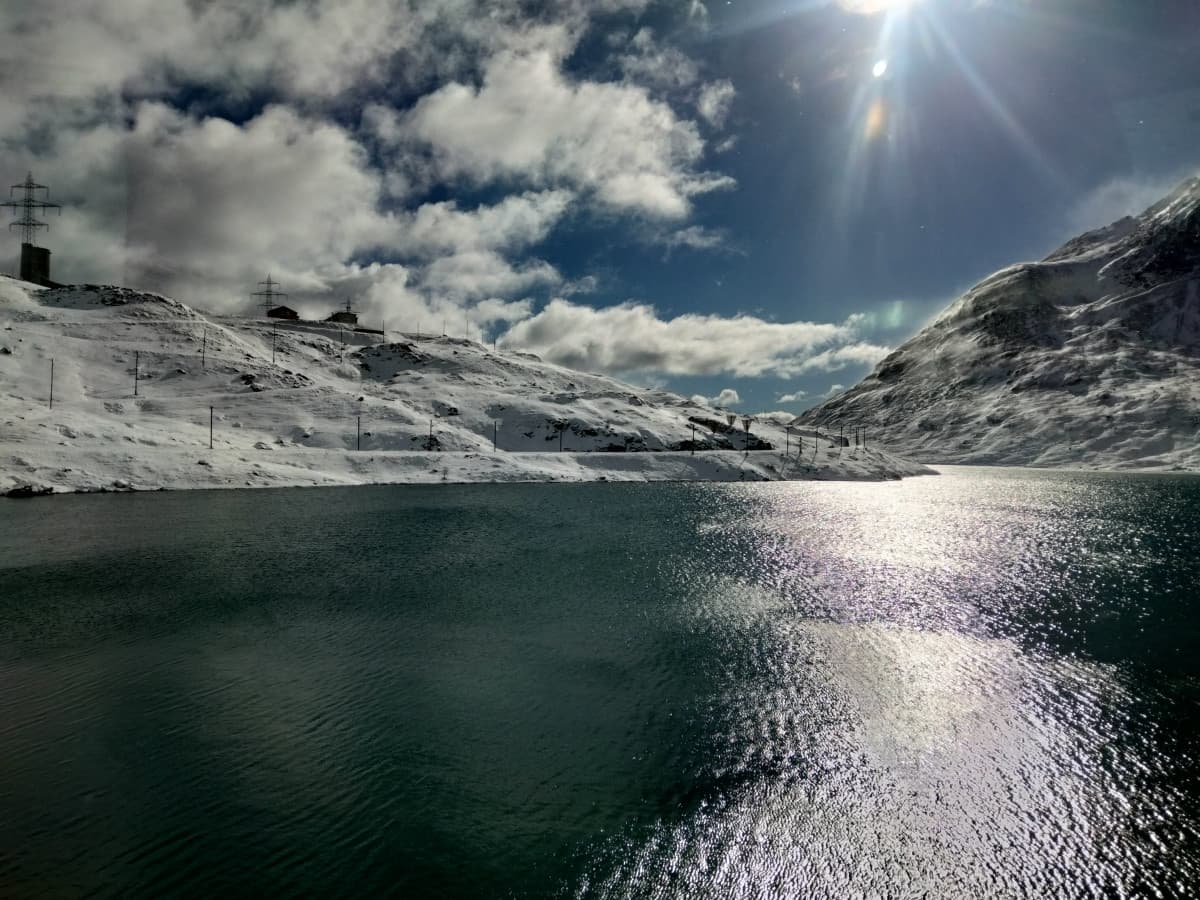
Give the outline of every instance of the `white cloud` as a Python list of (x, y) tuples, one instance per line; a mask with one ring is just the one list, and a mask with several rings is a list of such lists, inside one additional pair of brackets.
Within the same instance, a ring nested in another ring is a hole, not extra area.
[(418, 255), (431, 256), (441, 253), (494, 250), (518, 250), (543, 240), (565, 213), (572, 198), (570, 192), (559, 190), (509, 195), (495, 205), (478, 207), (472, 210), (461, 210), (454, 200), (424, 204), (413, 212), (402, 216), (398, 229), (398, 248)]
[(491, 295), (509, 295), (524, 292), (539, 286), (556, 286), (562, 279), (555, 268), (542, 260), (528, 260), (516, 266), (493, 251), (468, 251), (438, 258), (423, 270), (422, 286), (433, 292), (457, 299), (470, 299)]
[(535, 315), (514, 325), (503, 339), (508, 346), (532, 350), (547, 359), (578, 369), (619, 373), (658, 372), (676, 375), (713, 375), (726, 373), (742, 377), (775, 374), (786, 377), (821, 365), (805, 365), (810, 360), (823, 355), (835, 360), (838, 348), (859, 346), (855, 321), (839, 325), (806, 322), (776, 323), (744, 315), (730, 318), (708, 315), (688, 314), (662, 320), (652, 306), (630, 302), (598, 310), (557, 298)]
[(574, 45), (574, 37), (563, 27), (545, 27), (531, 30), (522, 41), (497, 53), (487, 62), (480, 87), (454, 82), (422, 98), (401, 121), (400, 134), (430, 149), (439, 172), (448, 177), (463, 177), (482, 184), (515, 180), (538, 187), (567, 187), (586, 191), (603, 206), (665, 218), (681, 218), (688, 214), (692, 196), (732, 185), (730, 178), (695, 171), (705, 146), (694, 124), (678, 118), (669, 105), (652, 99), (643, 88), (629, 84), (574, 81), (562, 72), (562, 62)]
[(830, 387), (821, 397), (825, 399), (831, 398), (845, 391), (846, 390), (845, 385), (838, 383), (834, 383)]
[(736, 91), (731, 81), (727, 80), (722, 80), (706, 84), (701, 90), (697, 103), (698, 110), (702, 117), (711, 125), (718, 128), (723, 126), (733, 100), (736, 95)]
[(720, 407), (732, 407), (741, 403), (741, 398), (736, 389), (726, 388), (721, 390), (717, 396), (712, 399), (713, 405)]
[(806, 391), (798, 390), (793, 392), (780, 395), (776, 398), (778, 403), (794, 403), (803, 402), (808, 396)]
[(675, 90), (688, 87), (695, 83), (700, 76), (697, 64), (676, 48), (659, 44), (650, 28), (642, 28), (630, 39), (627, 52), (619, 57), (618, 62), (626, 78), (630, 81), (660, 90)]
[(660, 238), (659, 242), (666, 246), (668, 250), (681, 247), (697, 250), (707, 250), (721, 248), (725, 246), (725, 236), (723, 232), (706, 228), (702, 226), (691, 226), (671, 232)]
[(850, 343), (823, 351), (805, 360), (797, 371), (804, 372), (818, 371), (827, 372), (838, 371), (852, 365), (873, 366), (892, 351), (888, 347), (860, 341)]

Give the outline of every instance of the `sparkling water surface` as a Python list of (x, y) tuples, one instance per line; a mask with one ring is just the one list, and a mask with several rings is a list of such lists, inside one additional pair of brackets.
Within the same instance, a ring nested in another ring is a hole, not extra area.
[(884, 484), (610, 485), (478, 485), (62, 497), (0, 505), (0, 897), (108, 896), (769, 897), (1197, 897), (1200, 881), (1200, 478), (949, 468), (942, 476)]

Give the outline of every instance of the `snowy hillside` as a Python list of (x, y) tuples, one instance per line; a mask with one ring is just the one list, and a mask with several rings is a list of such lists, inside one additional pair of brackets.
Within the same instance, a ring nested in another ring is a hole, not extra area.
[(1042, 261), (1003, 269), (966, 293), (927, 328), (882, 361), (871, 375), (847, 392), (802, 415), (803, 424), (866, 423), (891, 448), (926, 463), (948, 462), (1122, 468), (1200, 469), (1200, 181), (1193, 178), (1144, 213), (1074, 239)]
[[(740, 426), (731, 430), (720, 412), (663, 391), (644, 391), (607, 377), (580, 373), (542, 362), (534, 356), (452, 337), (368, 334), (326, 325), (228, 317), (208, 317), (170, 298), (113, 287), (79, 286), (48, 290), (0, 277), (0, 494), (16, 488), (67, 490), (466, 481), (593, 480), (756, 480), (780, 478), (893, 478), (927, 471), (877, 449), (858, 450), (803, 432), (805, 456), (784, 458), (785, 433), (770, 421), (753, 424), (749, 444)], [(51, 359), (54, 364), (53, 409), (50, 405)]]

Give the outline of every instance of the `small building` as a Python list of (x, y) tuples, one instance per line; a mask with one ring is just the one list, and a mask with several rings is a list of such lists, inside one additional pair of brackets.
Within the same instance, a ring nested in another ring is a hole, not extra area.
[(358, 321), (357, 314), (348, 310), (340, 310), (330, 315), (325, 321), (329, 322), (352, 325), (357, 325)]
[(299, 320), (299, 316), (296, 311), (284, 305), (280, 305), (272, 308), (267, 311), (267, 317), (279, 319), (294, 320)]

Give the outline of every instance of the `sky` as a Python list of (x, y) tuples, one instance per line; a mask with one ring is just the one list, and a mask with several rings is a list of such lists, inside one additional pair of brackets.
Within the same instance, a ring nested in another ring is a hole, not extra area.
[[(401, 330), (469, 335), (747, 412), (800, 411), (856, 382), (960, 293), (1003, 265), (1044, 256), (1070, 237), (1145, 207), (1200, 167), (1200, 5), (1192, 0), (565, 0), (553, 3), (448, 0), (42, 0), (0, 5), (0, 175), (17, 184), (30, 170), (63, 208), (41, 235), (59, 281), (121, 284), (164, 293), (214, 313), (253, 313), (256, 284), (271, 274), (302, 314), (319, 315), (350, 302), (366, 322)], [(0, 258), (14, 272), (19, 245), (14, 232)]]

